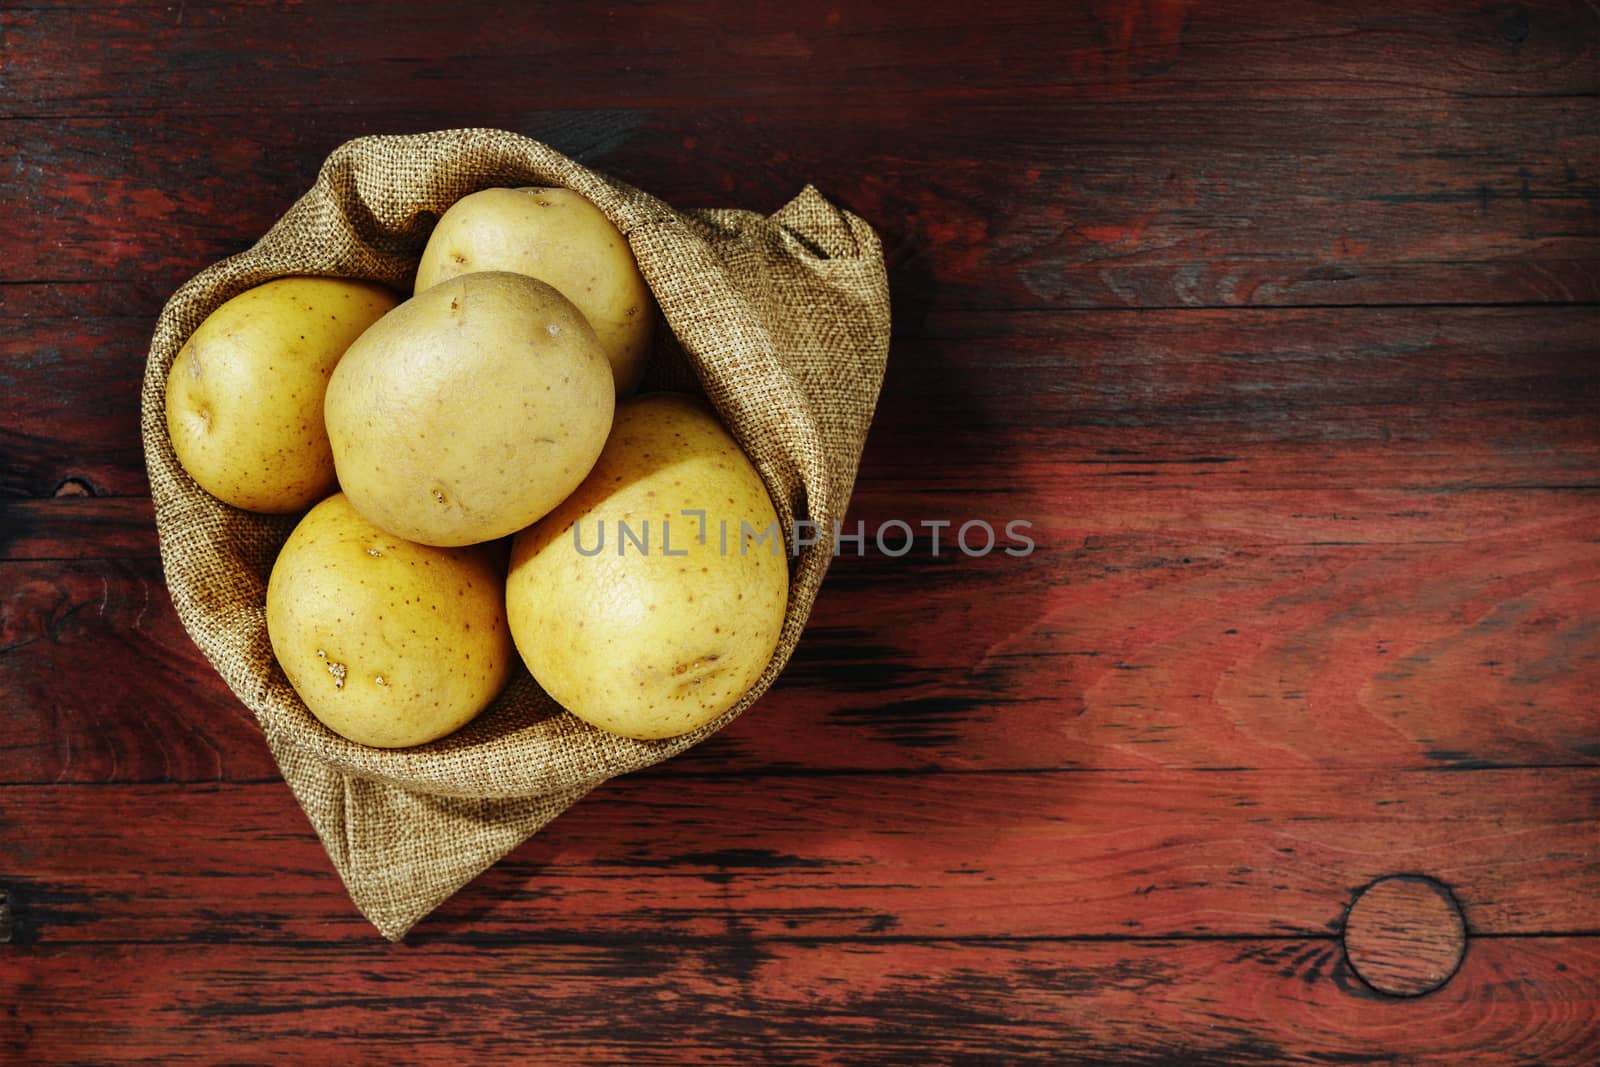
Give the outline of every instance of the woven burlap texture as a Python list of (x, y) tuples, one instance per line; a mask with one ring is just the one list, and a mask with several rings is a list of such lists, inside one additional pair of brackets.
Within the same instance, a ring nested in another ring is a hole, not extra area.
[[(206, 269), (176, 291), (157, 321), (142, 391), (142, 429), (164, 569), (173, 604), (188, 633), (261, 725), (268, 745), (358, 907), (386, 938), (399, 939), (421, 917), (601, 782), (681, 753), (726, 725), (763, 693), (789, 660), (832, 556), (834, 522), (842, 521), (881, 382), (889, 341), (889, 302), (881, 245), (870, 227), (808, 187), (771, 217), (735, 210), (682, 212), (521, 135), (472, 128), (411, 136), (364, 137), (341, 146), (325, 161), (314, 187), (251, 249)], [(436, 218), (457, 199), (482, 187), (564, 185), (593, 200), (627, 237), (670, 330), (662, 330), (645, 388), (691, 388), (704, 394), (754, 462), (788, 531), (797, 518), (815, 523), (822, 537), (793, 558), (787, 614), (778, 650), (757, 684), (727, 715), (692, 734), (661, 742), (632, 741), (598, 732), (555, 706), (522, 669), (490, 709), (455, 735), (411, 750), (375, 750), (344, 740), (312, 718), (273, 659), (265, 626), (265, 585), (278, 550), (297, 519), (243, 513), (210, 497), (179, 467), (167, 433), (163, 396), (169, 367), (187, 337), (226, 299), (272, 278), (296, 274), (367, 278), (408, 293), (418, 257)]]

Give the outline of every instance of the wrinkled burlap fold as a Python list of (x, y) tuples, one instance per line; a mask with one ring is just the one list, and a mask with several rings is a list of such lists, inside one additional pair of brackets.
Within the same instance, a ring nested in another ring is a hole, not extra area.
[[(497, 130), (459, 130), (412, 136), (366, 137), (342, 146), (326, 161), (315, 185), (253, 248), (204, 270), (171, 297), (156, 326), (142, 391), (142, 427), (164, 568), (173, 603), (188, 632), (235, 693), (255, 714), (288, 783), (321, 838), (356, 905), (386, 938), (396, 939), (437, 905), (599, 783), (682, 752), (726, 725), (767, 689), (794, 650), (832, 555), (833, 527), (844, 515), (883, 374), (889, 338), (889, 303), (881, 246), (871, 227), (808, 187), (770, 218), (735, 210), (682, 212), (522, 136)], [(446, 739), (405, 751), (367, 748), (334, 735), (309, 714), (274, 660), (265, 627), (264, 589), (275, 555), (298, 518), (254, 515), (225, 506), (198, 488), (177, 463), (164, 422), (164, 389), (170, 363), (191, 332), (225, 299), (276, 276), (307, 274), (373, 279), (408, 293), (419, 254), (437, 217), (458, 198), (483, 187), (564, 185), (593, 200), (627, 237), (666, 319), (645, 388), (689, 388), (703, 392), (757, 466), (787, 531), (797, 518), (815, 523), (822, 536), (793, 558), (787, 615), (778, 650), (754, 688), (725, 716), (690, 735), (659, 742), (632, 741), (598, 732), (556, 707), (523, 670), (480, 718)]]

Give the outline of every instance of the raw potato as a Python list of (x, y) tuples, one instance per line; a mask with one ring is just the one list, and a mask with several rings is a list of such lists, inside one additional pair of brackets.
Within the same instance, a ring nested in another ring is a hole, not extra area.
[[(763, 483), (743, 451), (704, 404), (682, 396), (657, 392), (619, 405), (611, 438), (589, 477), (558, 509), (515, 539), (507, 588), (507, 612), (515, 644), (539, 684), (551, 697), (581, 719), (610, 732), (642, 740), (676, 736), (710, 722), (732, 707), (760, 676), (774, 653), (785, 614), (789, 571), (775, 511)], [(648, 544), (646, 552), (624, 539), (621, 524)], [(685, 513), (703, 509), (705, 520)]]
[(323, 400), (330, 374), (346, 350), (365, 329), (396, 305), (396, 296), (374, 284), (329, 278), (295, 277), (269, 281), (228, 300), (202, 322), (178, 354), (169, 372), (166, 394), (167, 425), (178, 461), (203, 489), (226, 503), (250, 511), (280, 513), (306, 509), (336, 488), (334, 462), (323, 420)]
[(388, 532), (426, 545), (457, 546), (500, 538), (526, 527), (554, 507), (583, 480), (605, 443), (615, 404), (611, 371), (601, 347), (580, 312), (552, 287), (519, 273), (493, 272), (463, 275), (414, 296), (374, 325), (348, 350), (329, 383), (324, 410), (339, 480), (355, 509)]
[(314, 715), (335, 732), (361, 744), (389, 748), (422, 744), (455, 731), (481, 712), (506, 683), (514, 655), (505, 621), (502, 580), (488, 547), (448, 549), (417, 545), (388, 534), (361, 518), (340, 493), (315, 506), (294, 529), (273, 566), (266, 596), (267, 626), (273, 650), (288, 679)]
[(625, 238), (591, 201), (565, 188), (493, 188), (468, 195), (451, 206), (439, 220), (421, 258), (414, 288), (418, 293), (460, 274), (479, 271), (511, 271), (535, 277), (557, 288), (580, 309), (595, 330), (612, 364), (618, 397), (631, 393), (640, 379), (650, 347), (655, 317), (653, 299)]

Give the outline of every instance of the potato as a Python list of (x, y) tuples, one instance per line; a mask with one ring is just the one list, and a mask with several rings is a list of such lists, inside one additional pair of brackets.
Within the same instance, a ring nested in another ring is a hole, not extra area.
[(371, 327), (345, 354), (327, 388), (325, 415), (339, 481), (354, 508), (375, 524), (400, 537), (430, 545), (457, 546), (504, 537), (532, 523), (554, 507), (584, 479), (604, 445), (615, 406), (611, 370), (595, 335), (579, 311), (551, 286), (518, 273), (489, 272), (458, 276), (411, 298)]
[(502, 688), (515, 661), (504, 614), (503, 579), (488, 547), (443, 549), (414, 544), (388, 534), (362, 518), (340, 493), (316, 505), (297, 525), (280, 552), (271, 573), (266, 596), (267, 627), (273, 651), (290, 682), (312, 713), (332, 730), (360, 744), (389, 748), (417, 745), (451, 733), (478, 715)]
[(507, 589), (507, 611), (514, 642), (534, 677), (552, 698), (583, 720), (612, 733), (643, 739), (671, 737), (695, 729), (730, 709), (761, 674), (775, 652), (787, 602), (788, 564), (774, 508), (753, 465), (710, 410), (694, 399), (659, 392), (620, 404), (610, 439), (589, 477), (561, 506), (514, 540)]
[(323, 400), (329, 377), (349, 345), (369, 326), (398, 303), (394, 294), (373, 284), (329, 278), (293, 277), (268, 282), (229, 299), (202, 322), (179, 352), (168, 374), (166, 412), (169, 434), (179, 462), (203, 489), (230, 505), (251, 511), (277, 513), (303, 510), (335, 490), (335, 467), (323, 419)]
[(482, 271), (511, 271), (535, 277), (555, 287), (576, 305), (592, 325), (613, 367), (617, 397), (629, 394), (637, 385), (649, 352), (655, 316), (653, 299), (624, 237), (595, 205), (579, 194), (563, 188), (493, 188), (471, 194), (456, 202), (441, 216), (421, 258), (414, 287), (417, 293), (463, 273)]

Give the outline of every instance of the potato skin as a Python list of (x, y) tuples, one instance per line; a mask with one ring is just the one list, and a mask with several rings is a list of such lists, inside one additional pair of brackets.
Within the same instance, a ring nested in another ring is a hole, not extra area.
[(295, 277), (272, 280), (233, 297), (207, 317), (182, 347), (168, 374), (165, 417), (178, 461), (204, 490), (226, 503), (253, 512), (282, 513), (304, 510), (335, 489), (335, 468), (322, 413), (327, 382), (340, 358), (361, 333), (397, 304), (397, 296), (374, 284), (331, 278)]
[[(753, 465), (707, 406), (691, 398), (658, 392), (620, 404), (610, 440), (590, 475), (570, 498), (514, 541), (507, 587), (507, 613), (516, 646), (535, 678), (552, 698), (583, 720), (612, 733), (639, 739), (666, 738), (691, 731), (729, 710), (760, 676), (773, 655), (785, 617), (789, 571), (773, 505)], [(618, 554), (621, 522), (637, 535), (649, 523), (648, 555), (628, 541)], [(763, 545), (743, 535), (742, 523), (769, 537)], [(702, 545), (700, 518), (683, 513), (696, 508), (706, 513)], [(599, 554), (587, 555), (604, 530), (605, 542)], [(670, 543), (661, 540), (665, 520)]]
[(580, 194), (566, 188), (489, 188), (457, 200), (439, 219), (421, 258), (415, 282), (417, 294), (460, 274), (481, 271), (511, 271), (535, 277), (555, 287), (579, 308), (596, 332), (613, 367), (617, 397), (631, 394), (640, 380), (651, 344), (655, 318), (655, 303), (625, 238), (598, 208)]
[(384, 532), (356, 514), (343, 494), (335, 494), (313, 508), (290, 534), (271, 571), (266, 599), (268, 633), (278, 663), (311, 712), (332, 730), (359, 744), (388, 748), (416, 745), (450, 734), (480, 713), (506, 684), (514, 655), (504, 614), (503, 579), (487, 547), (447, 549), (413, 544)]
[(375, 324), (350, 348), (329, 381), (324, 414), (340, 484), (356, 510), (386, 531), (427, 545), (456, 546), (494, 540), (526, 527), (554, 507), (583, 480), (604, 444), (615, 406), (611, 368), (583, 315), (553, 287), (518, 273), (487, 272), (459, 276), (411, 298)]

